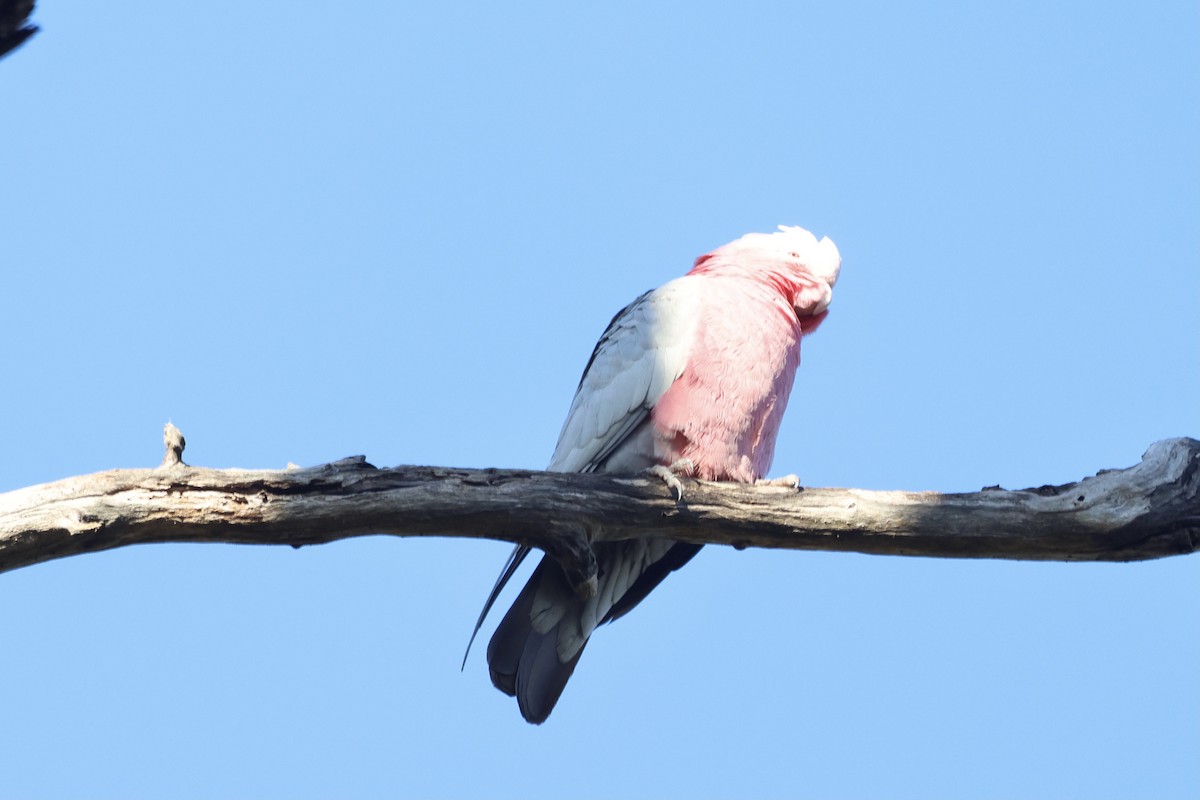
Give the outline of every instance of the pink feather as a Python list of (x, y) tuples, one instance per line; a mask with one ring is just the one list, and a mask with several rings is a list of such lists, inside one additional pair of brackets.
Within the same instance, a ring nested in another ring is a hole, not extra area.
[[(775, 234), (749, 234), (698, 258), (688, 274), (642, 296), (615, 317), (597, 345), (574, 398), (549, 470), (627, 472), (689, 460), (697, 478), (753, 483), (771, 467), (777, 435), (800, 360), (800, 341), (825, 320), (842, 261), (835, 245), (826, 238), (819, 241), (802, 227), (783, 227)], [(595, 544), (600, 571), (597, 594), (586, 601), (576, 597), (556, 563), (544, 558), (495, 632), (487, 650), (493, 684), (517, 698), (523, 717), (538, 724), (549, 716), (596, 625), (625, 615), (672, 571), (684, 565), (700, 547), (656, 538)], [(504, 585), (529, 551), (518, 546), (486, 602), (475, 632)]]

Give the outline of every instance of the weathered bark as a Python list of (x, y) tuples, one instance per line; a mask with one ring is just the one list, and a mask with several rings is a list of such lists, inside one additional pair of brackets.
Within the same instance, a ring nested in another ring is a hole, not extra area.
[(183, 438), (168, 425), (166, 459), (158, 469), (113, 470), (0, 494), (0, 572), (65, 556), (148, 542), (215, 542), (304, 545), (369, 534), (436, 535), (498, 539), (534, 545), (556, 556), (583, 592), (596, 570), (589, 542), (650, 535), (696, 542), (763, 547), (922, 556), (1085, 561), (1131, 561), (1195, 552), (1200, 546), (1200, 440), (1176, 439), (1152, 444), (1138, 466), (1106, 471), (1072, 484), (1011, 491), (996, 488), (961, 494), (715, 484), (684, 480), (685, 497), (677, 503), (657, 477), (564, 474), (521, 470), (404, 466), (378, 470), (359, 456), (316, 467), (279, 470), (221, 470), (191, 467), (182, 463)]

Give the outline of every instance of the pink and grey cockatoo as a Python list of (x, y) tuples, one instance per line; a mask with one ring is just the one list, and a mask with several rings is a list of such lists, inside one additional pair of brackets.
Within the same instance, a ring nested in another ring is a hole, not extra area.
[[(772, 462), (776, 437), (800, 358), (800, 344), (826, 317), (842, 260), (834, 243), (798, 227), (780, 226), (779, 233), (751, 233), (698, 258), (689, 273), (641, 296), (617, 314), (599, 340), (582, 376), (548, 469), (552, 471), (630, 473), (667, 466), (704, 480), (754, 482), (764, 477)], [(650, 538), (594, 544), (599, 571), (596, 595), (579, 599), (556, 561), (545, 556), (496, 629), (486, 653), (495, 687), (517, 698), (523, 718), (538, 725), (550, 715), (596, 626), (626, 614), (669, 574), (689, 561), (702, 545)], [(485, 604), (475, 631), (530, 548), (516, 547)]]

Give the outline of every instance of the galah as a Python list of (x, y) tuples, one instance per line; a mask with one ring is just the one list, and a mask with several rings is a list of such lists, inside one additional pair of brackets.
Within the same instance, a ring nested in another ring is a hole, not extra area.
[[(834, 243), (799, 227), (780, 226), (778, 233), (751, 233), (699, 257), (686, 275), (638, 297), (614, 317), (587, 362), (548, 469), (552, 471), (629, 473), (668, 468), (705, 480), (755, 483), (767, 473), (773, 458), (776, 436), (799, 362), (801, 337), (815, 330), (826, 317), (842, 260)], [(486, 651), (493, 685), (515, 697), (525, 720), (539, 725), (550, 715), (595, 628), (630, 611), (671, 572), (686, 564), (702, 546), (655, 537), (594, 544), (599, 569), (596, 595), (579, 599), (555, 560), (544, 557), (497, 628)], [(531, 549), (520, 545), (512, 552), (476, 623), (476, 634), (497, 596)]]

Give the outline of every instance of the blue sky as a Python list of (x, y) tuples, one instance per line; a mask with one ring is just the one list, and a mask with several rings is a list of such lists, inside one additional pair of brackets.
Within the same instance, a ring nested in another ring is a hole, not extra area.
[[(694, 257), (745, 232), (796, 223), (837, 241), (845, 261), (829, 320), (807, 345), (774, 465), (815, 485), (960, 491), (1059, 483), (1136, 462), (1151, 441), (1200, 431), (1200, 54), (1196, 3), (1100, 4), (355, 4), (200, 4), (41, 4), (42, 33), (0, 65), (4, 125), (0, 305), (0, 491), (113, 467), (155, 466), (168, 418), (186, 433), (190, 464), (275, 468), (363, 454), (374, 464), (540, 467), (547, 462), (581, 368), (609, 317), (634, 296), (685, 271)], [(481, 652), (457, 669), (471, 626), (508, 550), (502, 542), (375, 537), (314, 548), (146, 545), (0, 574), (6, 707), (0, 726), (0, 795), (25, 798), (438, 797), (1190, 798), (1200, 795), (1200, 559), (1124, 565), (975, 562), (709, 548), (622, 622), (598, 632), (550, 723), (535, 729), (489, 683)]]

